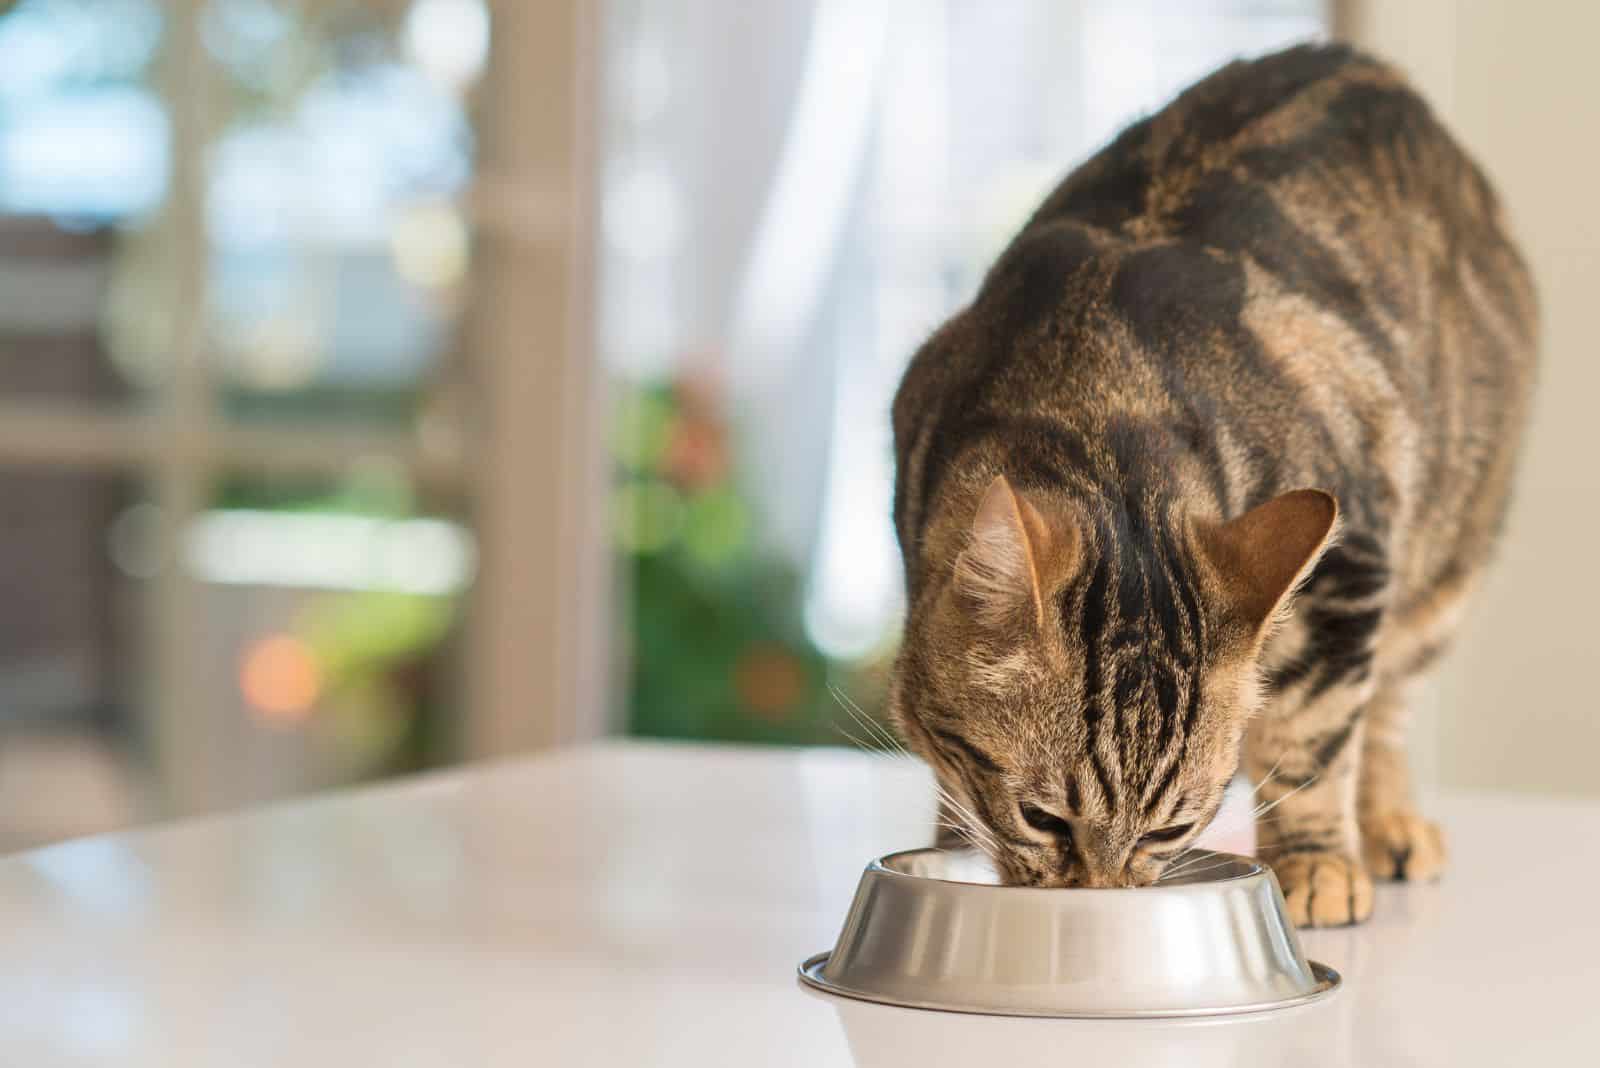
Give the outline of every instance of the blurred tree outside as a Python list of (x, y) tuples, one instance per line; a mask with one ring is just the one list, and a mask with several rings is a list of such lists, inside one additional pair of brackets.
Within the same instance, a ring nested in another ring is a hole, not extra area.
[(626, 689), (628, 730), (646, 736), (793, 744), (848, 744), (850, 734), (861, 735), (832, 689), (864, 708), (879, 708), (887, 648), (860, 664), (831, 661), (807, 638), (801, 619), (801, 576), (774, 554), (764, 553), (749, 503), (741, 496), (735, 480), (726, 425), (717, 412), (714, 392), (706, 383), (684, 377), (673, 384), (625, 388), (613, 443), (617, 472), (612, 511), (622, 576), (633, 606), (631, 660)]

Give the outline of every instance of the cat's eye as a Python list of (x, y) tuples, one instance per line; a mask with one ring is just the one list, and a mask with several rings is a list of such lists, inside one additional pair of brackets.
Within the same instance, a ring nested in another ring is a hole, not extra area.
[(1028, 802), (1021, 802), (1019, 806), (1019, 811), (1025, 823), (1035, 830), (1065, 838), (1071, 838), (1071, 825), (1063, 818)]
[(1193, 828), (1193, 823), (1171, 826), (1145, 834), (1140, 841), (1140, 845), (1154, 845), (1178, 840), (1188, 834)]

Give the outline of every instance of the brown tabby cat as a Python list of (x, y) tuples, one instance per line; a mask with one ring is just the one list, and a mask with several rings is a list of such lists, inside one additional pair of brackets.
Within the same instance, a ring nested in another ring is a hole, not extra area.
[(1484, 177), (1395, 70), (1343, 46), (1306, 47), (1223, 68), (1117, 138), (1052, 193), (988, 274), (977, 298), (917, 352), (894, 403), (897, 531), (906, 561), (909, 615), (889, 699), (897, 727), (959, 804), (944, 815), (968, 822), (1009, 882), (1051, 886), (1148, 885), (1211, 819), (1240, 762), (1277, 808), (1258, 834), (1298, 924), (1335, 925), (1363, 920), (1372, 910), (1372, 878), (1433, 879), (1446, 860), (1441, 832), (1414, 808), (1404, 746), (1407, 693), (1447, 645), (1501, 528), (1534, 368), (1536, 305), (1529, 277)]

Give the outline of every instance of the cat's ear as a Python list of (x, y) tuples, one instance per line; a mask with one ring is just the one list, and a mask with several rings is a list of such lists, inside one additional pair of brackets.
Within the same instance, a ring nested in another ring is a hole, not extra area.
[(1069, 519), (1049, 519), (1026, 495), (1015, 490), (1002, 474), (989, 483), (974, 516), (968, 545), (955, 562), (954, 577), (956, 589), (970, 601), (979, 620), (991, 626), (1012, 618), (1021, 610), (1029, 611), (1038, 625), (1044, 623), (1047, 592), (1075, 568), (1080, 554), (1078, 529)]
[(1334, 538), (1340, 515), (1335, 497), (1321, 490), (1305, 489), (1282, 494), (1230, 521), (1200, 529), (1201, 546), (1220, 577), (1227, 615), (1258, 633), (1266, 629), (1300, 583), (1305, 579)]

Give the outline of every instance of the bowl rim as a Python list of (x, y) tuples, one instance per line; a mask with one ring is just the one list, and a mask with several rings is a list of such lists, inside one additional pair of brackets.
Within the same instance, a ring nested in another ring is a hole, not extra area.
[[(887, 866), (892, 861), (917, 854), (949, 853), (953, 850), (934, 846), (927, 846), (901, 850), (874, 858), (867, 866), (865, 873), (920, 883), (930, 882), (988, 892), (1035, 893), (1057, 891), (1067, 889), (1104, 894), (1139, 894), (1147, 897), (1152, 892), (1193, 891), (1200, 888), (1220, 886), (1236, 881), (1258, 878), (1268, 871), (1267, 866), (1255, 858), (1219, 850), (1197, 849), (1191, 853), (1207, 854), (1214, 858), (1238, 862), (1248, 869), (1229, 876), (1198, 882), (1177, 882), (1166, 885), (1155, 884), (1138, 887), (1045, 887), (973, 882), (969, 880), (915, 874)], [(968, 848), (968, 852), (979, 852)]]
[(797, 968), (797, 979), (801, 986), (817, 994), (905, 1009), (987, 1016), (1095, 1020), (1177, 1019), (1239, 1015), (1278, 1011), (1305, 1005), (1336, 993), (1343, 987), (1342, 976), (1337, 970), (1319, 961), (1306, 959), (1317, 985), (1312, 990), (1282, 998), (1228, 1005), (1162, 1009), (1145, 1009), (1118, 1011), (1076, 1011), (1034, 1007), (970, 1006), (934, 999), (918, 999), (878, 993), (840, 985), (824, 977), (823, 969), (833, 953), (830, 949), (803, 960)]

